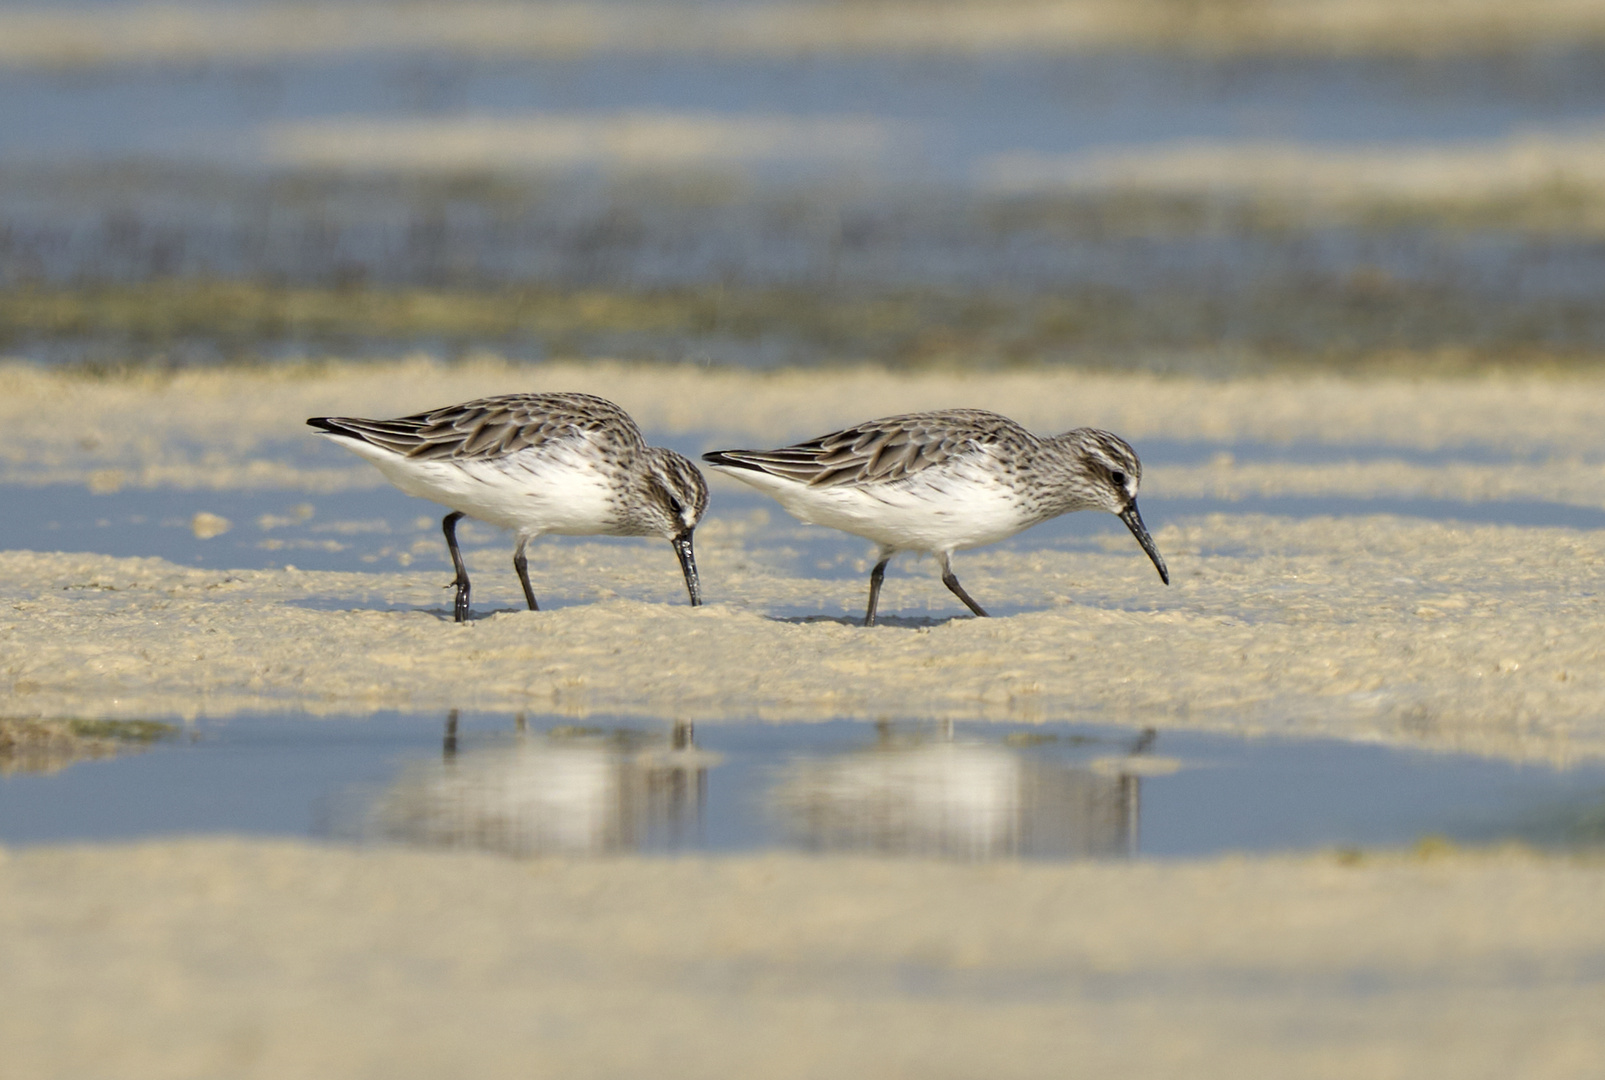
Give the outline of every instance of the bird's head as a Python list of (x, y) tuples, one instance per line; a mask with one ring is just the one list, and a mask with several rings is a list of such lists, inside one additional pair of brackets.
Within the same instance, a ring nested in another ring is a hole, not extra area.
[(1137, 496), (1141, 481), (1142, 467), (1134, 449), (1124, 440), (1110, 432), (1084, 427), (1066, 435), (1075, 451), (1080, 477), (1078, 495), (1088, 507), (1103, 509), (1119, 517), (1127, 526), (1154, 564), (1163, 582), (1169, 584), (1168, 570), (1138, 512)]
[(701, 605), (700, 583), (693, 554), (692, 534), (708, 506), (708, 490), (702, 474), (690, 460), (671, 450), (653, 447), (646, 451), (647, 476), (643, 514), (651, 530), (670, 540), (680, 560), (692, 606)]

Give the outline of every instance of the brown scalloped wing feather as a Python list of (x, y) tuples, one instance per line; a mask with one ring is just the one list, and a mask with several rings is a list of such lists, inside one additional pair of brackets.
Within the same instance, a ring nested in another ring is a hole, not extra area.
[(1009, 419), (983, 410), (952, 410), (892, 417), (871, 421), (791, 446), (769, 451), (728, 451), (726, 456), (767, 472), (815, 487), (898, 481), (1009, 439), (1032, 437)]
[(481, 399), (397, 419), (332, 418), (341, 428), (377, 446), (416, 460), (490, 458), (542, 447), (591, 434), (640, 448), (645, 445), (635, 424), (623, 410), (604, 399), (588, 394), (523, 394)]

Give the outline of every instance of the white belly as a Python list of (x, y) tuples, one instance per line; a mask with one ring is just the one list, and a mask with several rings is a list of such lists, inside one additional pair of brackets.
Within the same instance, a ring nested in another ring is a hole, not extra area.
[(574, 448), (520, 453), (501, 459), (483, 459), (423, 461), (405, 458), (358, 440), (336, 437), (338, 442), (374, 463), (388, 480), (407, 494), (428, 499), (482, 521), (531, 537), (544, 534), (575, 535), (609, 535), (620, 526), (614, 489), (581, 444)]
[(1009, 489), (974, 468), (944, 470), (900, 483), (872, 486), (811, 487), (754, 470), (723, 468), (725, 472), (771, 495), (793, 516), (806, 523), (822, 525), (860, 536), (891, 550), (943, 553), (992, 543), (1014, 535), (1033, 524)]

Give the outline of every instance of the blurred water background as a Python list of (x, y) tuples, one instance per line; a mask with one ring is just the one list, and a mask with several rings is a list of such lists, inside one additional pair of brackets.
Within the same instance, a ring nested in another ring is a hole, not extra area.
[(1547, 0), (1515, 9), (1478, 0), (1401, 7), (1362, 0), (940, 0), (509, 3), (492, 1), (116, 3), (0, 3), (0, 353), (55, 364), (181, 364), (489, 350), (522, 359), (598, 356), (760, 366), (849, 363), (992, 365), (1043, 362), (1224, 373), (1292, 366), (1433, 370), (1595, 363), (1605, 325), (1605, 9)]

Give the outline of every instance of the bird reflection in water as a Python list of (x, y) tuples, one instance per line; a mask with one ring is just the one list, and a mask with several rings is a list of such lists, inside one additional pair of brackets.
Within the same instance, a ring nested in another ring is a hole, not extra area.
[(1013, 856), (1045, 858), (1112, 857), (1137, 853), (1141, 770), (1133, 761), (1152, 747), (1155, 733), (1146, 730), (1122, 755), (1078, 764), (1025, 754), (1007, 745), (954, 738), (950, 724), (933, 736), (928, 731), (902, 732), (881, 723), (875, 744), (855, 753), (792, 761), (770, 798), (793, 844), (812, 850), (931, 856), (977, 860)]
[(781, 731), (768, 753), (740, 753), (719, 773), (709, 821), (709, 771), (723, 759), (697, 746), (689, 722), (654, 731), (563, 727), (534, 732), (520, 715), (511, 737), (461, 733), (456, 711), (447, 718), (440, 758), (411, 765), (376, 795), (365, 794), (348, 822), (361, 839), (519, 855), (574, 854), (702, 849), (788, 846), (817, 851), (846, 851), (969, 859), (1118, 857), (1137, 852), (1141, 777), (1163, 770), (1164, 760), (1150, 757), (1154, 733), (1114, 747), (1105, 739), (1037, 731), (994, 737), (956, 736), (952, 727), (877, 725), (873, 740), (831, 752), (801, 752)]
[(718, 758), (696, 748), (690, 723), (677, 723), (666, 737), (641, 732), (567, 728), (532, 734), (520, 714), (512, 742), (459, 748), (458, 713), (454, 709), (447, 718), (441, 760), (410, 767), (367, 807), (363, 831), (371, 839), (437, 847), (494, 851), (511, 855), (594, 854), (648, 848), (698, 847), (709, 770)]

